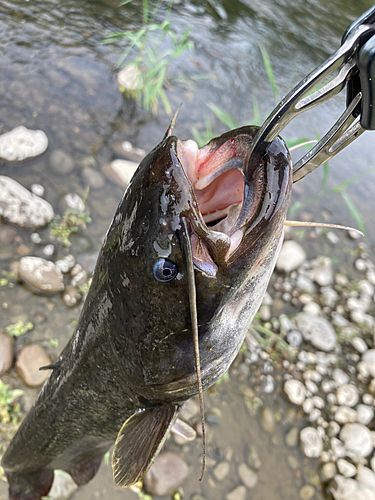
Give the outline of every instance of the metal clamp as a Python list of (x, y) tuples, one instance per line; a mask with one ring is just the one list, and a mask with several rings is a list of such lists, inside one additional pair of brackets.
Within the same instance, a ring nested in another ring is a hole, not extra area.
[[(300, 82), (278, 105), (271, 113), (255, 136), (250, 153), (261, 154), (267, 146), (294, 117), (326, 101), (336, 95), (347, 86), (348, 87), (347, 108), (331, 129), (309, 152), (293, 165), (293, 182), (297, 181), (323, 164), (343, 149), (367, 129), (375, 130), (375, 114), (373, 107), (375, 96), (375, 5), (354, 22), (345, 33), (341, 47), (326, 61)], [(316, 86), (336, 70), (340, 70), (338, 75), (320, 89), (315, 91)]]

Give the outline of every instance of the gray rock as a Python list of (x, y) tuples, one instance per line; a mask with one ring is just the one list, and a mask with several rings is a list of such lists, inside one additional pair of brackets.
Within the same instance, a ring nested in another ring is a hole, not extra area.
[(4, 176), (0, 176), (0, 214), (6, 221), (25, 229), (35, 229), (42, 228), (51, 221), (54, 216), (54, 212), (52, 207), (48, 202), (33, 194), (11, 178)]
[(361, 354), (368, 350), (368, 348), (366, 342), (360, 337), (356, 337), (352, 339), (351, 342), (354, 348)]
[(260, 410), (260, 416), (262, 428), (267, 432), (273, 432), (275, 428), (275, 419), (273, 411), (269, 408), (263, 406)]
[(14, 338), (10, 335), (4, 332), (0, 331), (0, 376), (7, 372), (12, 367), (14, 356), (14, 350), (13, 352), (14, 344)]
[(185, 461), (176, 453), (167, 451), (169, 452), (161, 452), (150, 469), (146, 474), (144, 478), (144, 483), (148, 492), (153, 495), (158, 496), (170, 495), (179, 488), (188, 475), (189, 469)]
[(344, 444), (349, 456), (358, 462), (362, 458), (367, 456), (373, 451), (372, 436), (370, 430), (362, 424), (358, 423), (347, 423), (342, 429), (340, 433), (340, 437)]
[(78, 194), (74, 193), (68, 193), (62, 197), (59, 203), (60, 207), (62, 211), (71, 210), (83, 212), (85, 209), (85, 205), (82, 199)]
[(277, 260), (276, 266), (277, 270), (289, 273), (294, 270), (298, 268), (306, 259), (306, 254), (301, 246), (296, 242), (292, 240), (284, 242)]
[(374, 492), (354, 479), (349, 478), (345, 478), (340, 475), (336, 475), (333, 480), (330, 484), (329, 490), (332, 494), (335, 500), (374, 500)]
[(259, 470), (261, 466), (261, 461), (258, 453), (255, 447), (254, 446), (250, 446), (249, 449), (248, 462), (251, 467), (256, 470)]
[(250, 489), (253, 489), (256, 485), (258, 481), (258, 475), (248, 467), (245, 463), (241, 463), (238, 468), (238, 473), (240, 478), (244, 484), (246, 486)]
[(303, 383), (295, 379), (290, 379), (285, 382), (284, 387), (284, 391), (288, 397), (291, 402), (297, 405), (302, 405), (306, 397), (306, 389)]
[(141, 74), (139, 68), (135, 64), (130, 64), (124, 69), (119, 72), (117, 76), (117, 81), (120, 87), (120, 90), (124, 89), (125, 90), (136, 90), (139, 85), (139, 81)]
[(76, 287), (72, 286), (67, 286), (62, 296), (62, 300), (65, 306), (69, 308), (73, 308), (78, 305), (81, 299), (82, 299), (82, 295), (81, 294)]
[(322, 439), (319, 433), (315, 428), (311, 427), (307, 427), (302, 430), (300, 434), (301, 446), (303, 452), (307, 457), (312, 458), (318, 458), (323, 450), (323, 444)]
[(104, 165), (102, 168), (103, 173), (113, 182), (123, 187), (127, 187), (130, 181), (138, 166), (139, 165), (131, 161), (118, 159), (113, 161), (109, 164)]
[(321, 308), (318, 304), (313, 301), (309, 301), (303, 308), (303, 311), (304, 313), (316, 316), (319, 316), (321, 312)]
[(61, 175), (66, 175), (70, 173), (74, 170), (74, 162), (72, 158), (64, 151), (60, 149), (55, 149), (51, 154), (49, 159), (50, 167), (56, 174)]
[(341, 424), (352, 423), (356, 421), (357, 419), (357, 413), (354, 409), (347, 406), (340, 406), (335, 413), (334, 418), (337, 423)]
[(347, 452), (342, 442), (338, 439), (334, 437), (330, 440), (331, 450), (333, 460), (337, 461), (340, 458), (344, 458), (347, 454)]
[(336, 395), (338, 404), (348, 406), (353, 407), (357, 404), (359, 400), (359, 396), (357, 388), (352, 384), (345, 384), (340, 386), (337, 390)]
[(89, 167), (83, 169), (82, 173), (82, 177), (85, 183), (89, 185), (91, 188), (96, 189), (100, 189), (104, 187), (105, 183), (105, 179), (102, 174), (93, 168)]
[(309, 500), (314, 496), (315, 490), (313, 486), (309, 485), (305, 485), (300, 489), (299, 494), (299, 496), (301, 500)]
[(197, 415), (198, 415), (199, 411), (199, 406), (194, 399), (189, 399), (189, 400), (185, 402), (179, 414), (179, 417), (183, 420), (189, 422)]
[(340, 474), (347, 478), (354, 477), (357, 472), (357, 470), (355, 466), (346, 460), (342, 458), (340, 458), (337, 462), (337, 467)]
[(368, 426), (373, 419), (374, 417), (374, 412), (373, 408), (363, 404), (359, 404), (356, 408), (357, 416), (357, 421), (362, 424)]
[[(333, 379), (337, 384), (339, 386), (346, 384), (348, 384), (348, 383), (350, 379), (348, 375), (342, 370), (339, 368), (335, 368), (332, 373)], [(342, 404), (346, 404), (344, 403), (339, 403)]]
[(335, 464), (332, 462), (328, 462), (324, 464), (323, 464), (320, 469), (319, 474), (322, 482), (325, 483), (332, 479), (335, 475), (337, 471)]
[(179, 418), (177, 418), (171, 429), (171, 432), (174, 436), (174, 440), (176, 444), (181, 446), (189, 442), (194, 440), (196, 437), (196, 431), (188, 424)]
[(19, 272), (19, 278), (34, 290), (47, 294), (54, 294), (63, 291), (64, 287), (63, 280), (63, 276), (60, 270), (56, 267), (54, 263), (38, 257), (27, 256), (20, 259)]
[(74, 267), (75, 263), (75, 259), (73, 255), (69, 254), (55, 262), (56, 267), (63, 273), (67, 273)]
[(362, 361), (365, 362), (369, 369), (370, 373), (373, 378), (375, 378), (375, 349), (370, 349), (363, 353), (362, 357)]
[(285, 437), (285, 441), (287, 445), (287, 446), (292, 447), (296, 446), (298, 443), (299, 433), (299, 429), (295, 426), (290, 428)]
[(53, 482), (52, 487), (47, 497), (56, 500), (65, 500), (70, 498), (72, 494), (76, 491), (78, 487), (69, 474), (63, 471), (55, 470), (54, 478)]
[(305, 340), (310, 341), (312, 345), (323, 351), (332, 351), (336, 344), (336, 332), (326, 319), (305, 313), (298, 313), (294, 319), (298, 328), (304, 336)]
[(373, 491), (375, 496), (375, 473), (370, 469), (360, 464), (358, 467), (357, 481), (362, 485), (367, 487)]
[(239, 485), (241, 486), (238, 486), (234, 489), (228, 494), (225, 496), (226, 500), (245, 500), (247, 495), (245, 486)]
[(321, 286), (327, 286), (332, 284), (334, 280), (333, 270), (331, 258), (327, 257), (319, 257), (310, 263), (312, 268), (308, 273), (308, 276)]
[(48, 148), (48, 139), (45, 133), (40, 130), (30, 130), (23, 126), (20, 126), (0, 136), (0, 157), (8, 161), (21, 161), (27, 158), (34, 157), (43, 153)]
[(47, 379), (51, 370), (39, 370), (40, 367), (49, 365), (51, 361), (48, 355), (47, 355), (42, 347), (36, 344), (32, 344), (23, 348), (18, 357), (16, 364), (17, 372), (26, 384), (31, 387), (40, 387)]
[(218, 481), (222, 481), (228, 474), (230, 469), (230, 465), (228, 462), (224, 461), (222, 461), (214, 468), (213, 472), (215, 476), (215, 477)]
[(286, 339), (289, 344), (295, 347), (299, 347), (302, 343), (303, 341), (303, 337), (301, 333), (297, 330), (292, 330), (288, 332), (287, 337)]

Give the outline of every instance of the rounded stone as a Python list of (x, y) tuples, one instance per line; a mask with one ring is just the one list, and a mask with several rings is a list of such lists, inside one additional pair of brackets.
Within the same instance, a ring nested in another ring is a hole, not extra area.
[(309, 500), (314, 496), (315, 490), (313, 486), (310, 485), (306, 485), (302, 487), (299, 492), (299, 496), (301, 500)]
[(363, 404), (359, 404), (356, 408), (357, 416), (357, 421), (362, 424), (366, 426), (370, 424), (374, 417), (374, 412), (373, 408)]
[(34, 157), (43, 153), (48, 148), (48, 139), (45, 133), (40, 130), (30, 130), (23, 126), (19, 126), (0, 136), (0, 157), (8, 161), (21, 161), (27, 158)]
[(139, 165), (131, 161), (118, 159), (120, 160), (115, 160), (110, 163), (103, 166), (102, 170), (109, 180), (123, 187), (127, 187), (138, 166)]
[(295, 379), (291, 379), (286, 381), (284, 385), (284, 390), (288, 397), (291, 402), (297, 405), (302, 405), (306, 397), (306, 389), (303, 383)]
[(306, 254), (302, 247), (296, 242), (292, 240), (289, 240), (284, 242), (277, 260), (276, 266), (277, 270), (289, 273), (294, 270), (301, 266), (301, 265), (306, 259)]
[(342, 458), (341, 458), (337, 460), (337, 467), (340, 473), (341, 474), (345, 477), (350, 478), (348, 477), (352, 477), (356, 474), (357, 470), (355, 466), (346, 460)]
[(331, 482), (330, 485), (329, 490), (332, 494), (335, 500), (374, 500), (374, 492), (365, 486), (360, 484), (359, 482), (355, 480), (350, 478), (346, 478), (338, 474), (337, 474)]
[(100, 189), (104, 187), (105, 183), (105, 179), (101, 173), (94, 169), (90, 167), (88, 167), (83, 169), (82, 173), (82, 177), (85, 183), (87, 183), (91, 188), (96, 189)]
[(240, 478), (244, 484), (246, 486), (250, 489), (253, 489), (256, 485), (258, 481), (258, 475), (248, 467), (245, 463), (241, 463), (238, 468), (238, 473)]
[(213, 472), (215, 476), (215, 477), (218, 481), (222, 481), (228, 474), (230, 469), (230, 465), (228, 462), (224, 461), (222, 462), (221, 462), (214, 468)]
[(337, 470), (335, 465), (333, 462), (329, 462), (322, 465), (319, 474), (322, 482), (325, 483), (327, 482), (335, 476)]
[(342, 424), (352, 423), (356, 421), (357, 419), (357, 413), (354, 409), (347, 406), (340, 406), (335, 413), (334, 418), (337, 423)]
[(50, 372), (49, 370), (39, 370), (40, 367), (51, 364), (51, 360), (42, 347), (36, 344), (32, 344), (23, 348), (18, 357), (16, 364), (16, 368), (18, 373), (25, 383), (27, 385), (31, 387), (40, 387), (47, 379)]
[(362, 357), (362, 361), (366, 364), (369, 370), (372, 377), (375, 378), (375, 349), (370, 349), (363, 353)]
[(343, 405), (351, 407), (355, 406), (359, 400), (359, 396), (357, 388), (352, 384), (344, 384), (338, 388), (336, 393), (337, 401), (339, 405)]
[(334, 329), (326, 319), (306, 313), (298, 313), (294, 319), (298, 328), (301, 332), (306, 340), (312, 342), (310, 343), (320, 350), (327, 352), (333, 350), (336, 344), (336, 333)]
[(300, 436), (302, 450), (305, 455), (310, 458), (318, 458), (323, 450), (323, 443), (321, 437), (319, 433), (316, 428), (310, 427), (306, 427), (301, 431)]
[(357, 461), (364, 457), (366, 457), (373, 451), (372, 436), (370, 430), (362, 424), (358, 423), (347, 423), (342, 429), (340, 433), (340, 439), (342, 440), (347, 451), (350, 456)]
[(285, 441), (288, 447), (293, 447), (297, 445), (298, 441), (299, 433), (299, 429), (296, 427), (291, 427), (287, 433), (285, 437)]
[(19, 278), (34, 290), (47, 294), (53, 294), (61, 292), (64, 289), (63, 276), (61, 272), (53, 262), (37, 257), (28, 256), (20, 259), (19, 271)]
[(235, 488), (229, 493), (226, 495), (225, 499), (228, 500), (246, 500), (247, 493), (246, 490), (245, 486), (240, 485)]
[(66, 175), (70, 173), (74, 170), (74, 163), (72, 158), (64, 151), (60, 149), (55, 149), (51, 154), (49, 160), (50, 166), (53, 171), (59, 175)]
[(158, 496), (170, 495), (179, 488), (188, 475), (189, 471), (188, 465), (186, 463), (177, 453), (167, 451), (159, 454), (151, 468), (146, 474), (144, 478), (144, 483), (148, 492), (153, 495)]
[(14, 350), (13, 352), (14, 344), (14, 338), (10, 335), (4, 332), (0, 331), (0, 376), (7, 372), (12, 366), (14, 357)]
[(274, 414), (271, 409), (270, 409), (266, 407), (262, 407), (260, 410), (260, 416), (262, 428), (267, 432), (273, 432), (275, 428), (275, 419)]
[(78, 305), (82, 297), (82, 296), (76, 287), (72, 286), (67, 286), (62, 296), (62, 300), (65, 306), (69, 308), (73, 308)]
[(365, 486), (374, 491), (374, 498), (375, 496), (375, 473), (370, 469), (360, 464), (358, 467), (358, 470), (357, 479), (360, 484)]

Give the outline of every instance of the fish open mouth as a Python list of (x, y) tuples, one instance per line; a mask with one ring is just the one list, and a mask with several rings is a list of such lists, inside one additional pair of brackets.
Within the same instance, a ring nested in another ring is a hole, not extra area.
[[(191, 140), (183, 141), (178, 141), (177, 154), (194, 192), (202, 218), (209, 230), (223, 234), (230, 238), (227, 256), (233, 253), (241, 243), (243, 236), (243, 229), (236, 225), (243, 207), (245, 194), (245, 167), (248, 160), (251, 143), (253, 137), (247, 133), (240, 133), (233, 137), (226, 133), (218, 145), (215, 139), (200, 149), (195, 141)], [(245, 222), (249, 221), (255, 214), (264, 189), (263, 174), (263, 165), (259, 165), (246, 180), (249, 189), (246, 195), (246, 203), (248, 211)]]

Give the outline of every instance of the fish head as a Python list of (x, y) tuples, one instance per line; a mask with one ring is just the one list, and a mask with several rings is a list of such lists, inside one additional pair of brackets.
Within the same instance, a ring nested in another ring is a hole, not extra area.
[(284, 223), (292, 185), (292, 173), (290, 156), (284, 141), (278, 137), (264, 149), (261, 155), (248, 155), (258, 127), (243, 127), (222, 135), (200, 149), (194, 141), (181, 141), (168, 133), (159, 145), (144, 158), (134, 176), (115, 215), (99, 260), (108, 284), (111, 303), (111, 328), (114, 345), (123, 368), (130, 378), (134, 391), (153, 401), (175, 401), (186, 400), (197, 391), (187, 267), (186, 242), (188, 237), (195, 271), (196, 298), (203, 387), (208, 388), (226, 371), (237, 353), (263, 296), (281, 244)]

